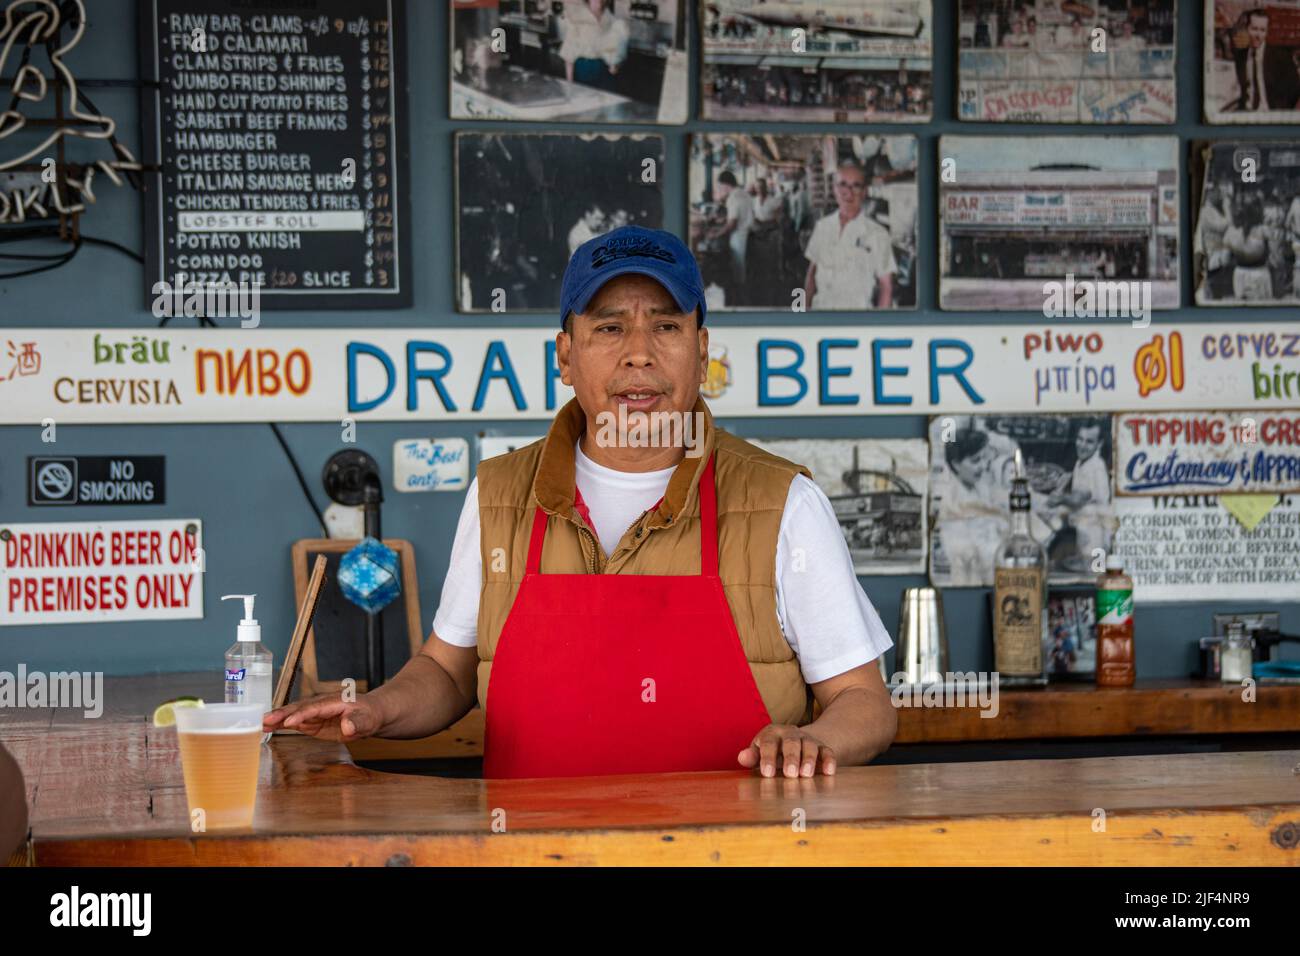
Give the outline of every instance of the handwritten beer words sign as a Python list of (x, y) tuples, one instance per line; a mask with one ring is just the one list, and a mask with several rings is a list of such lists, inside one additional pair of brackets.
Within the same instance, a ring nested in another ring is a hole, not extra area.
[(1300, 490), (1300, 411), (1274, 411), (1187, 412), (1175, 413), (1129, 413), (1115, 417), (1116, 491), (1122, 495), (1209, 494), (1228, 493), (1280, 493)]
[(178, 519), (87, 523), (33, 523), (0, 525), (0, 626), (136, 620), (190, 619), (203, 617), (201, 523), (196, 519)]
[(398, 440), (393, 447), (393, 469), (395, 490), (405, 492), (442, 491), (459, 491), (468, 488), (469, 470), (469, 453), (467, 440), (462, 438), (418, 439)]

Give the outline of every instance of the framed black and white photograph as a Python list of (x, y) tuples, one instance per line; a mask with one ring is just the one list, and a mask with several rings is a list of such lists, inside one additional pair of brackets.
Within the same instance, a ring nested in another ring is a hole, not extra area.
[(1194, 220), (1193, 245), (1197, 305), (1293, 305), (1300, 300), (1300, 140), (1284, 141), (1223, 141), (1193, 145)]
[(663, 220), (662, 174), (664, 139), (651, 135), (490, 133), (460, 132), (455, 139), (458, 305), (460, 312), (548, 311), (559, 308), (562, 275), (573, 252), (586, 240), (629, 223), (659, 229)]
[(1300, 122), (1300, 0), (1205, 0), (1203, 60), (1204, 119), (1210, 124), (1292, 124)]
[(680, 125), (687, 121), (690, 96), (690, 65), (687, 53), (687, 0), (451, 0), (451, 118), (598, 123)]
[(958, 117), (966, 121), (1099, 124), (1173, 124), (1176, 119), (1176, 80), (1175, 76), (1176, 0), (1149, 0), (1143, 3), (1113, 0), (958, 0), (959, 18)]
[(1097, 307), (1068, 313), (1073, 317), (1142, 317), (1146, 309), (1172, 309), (1180, 305), (1179, 262), (1179, 140), (1173, 136), (1048, 136), (1022, 137), (942, 136), (939, 143), (940, 271), (940, 307), (952, 310), (1026, 310), (1045, 314), (1063, 286), (1080, 280), (1123, 295), (1093, 295)]
[(1048, 677), (1054, 681), (1074, 681), (1095, 679), (1096, 654), (1096, 608), (1094, 591), (1066, 590), (1050, 590), (1047, 603), (1048, 631), (1043, 644), (1043, 660)]
[(700, 264), (709, 310), (869, 311), (915, 308), (917, 283), (917, 141), (915, 136), (753, 135), (721, 133), (691, 136), (689, 179), (689, 242)]
[(809, 468), (815, 481), (829, 499), (839, 521), (858, 575), (915, 574), (925, 572), (926, 520), (925, 498), (928, 474), (926, 441), (917, 439), (749, 439), (754, 445)]
[(1089, 583), (1096, 579), (1098, 556), (1109, 552), (1116, 525), (1112, 491), (1113, 456), (1111, 416), (1033, 415), (939, 416), (930, 420), (930, 579), (935, 586), (993, 586), (995, 559), (1000, 543), (1010, 528), (1010, 500), (1016, 449), (1021, 452), (1031, 497), (1030, 533), (1047, 551), (1049, 582), (1058, 585)]
[(796, 122), (928, 122), (932, 114), (932, 5), (930, 0), (830, 0), (826, 2), (769, 2), (765, 0), (704, 0), (700, 3), (702, 48), (701, 106), (703, 119)]

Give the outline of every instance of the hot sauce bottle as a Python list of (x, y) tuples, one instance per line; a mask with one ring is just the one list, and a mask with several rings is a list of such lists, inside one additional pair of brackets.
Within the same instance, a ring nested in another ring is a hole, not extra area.
[(1096, 681), (1098, 686), (1132, 686), (1135, 679), (1135, 659), (1133, 617), (1134, 604), (1132, 579), (1124, 573), (1122, 557), (1112, 554), (1107, 557), (1105, 574), (1098, 579), (1096, 598), (1097, 636)]

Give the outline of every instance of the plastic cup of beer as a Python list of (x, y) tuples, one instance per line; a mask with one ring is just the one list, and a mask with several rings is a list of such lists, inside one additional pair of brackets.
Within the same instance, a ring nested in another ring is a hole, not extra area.
[(218, 703), (176, 710), (175, 715), (187, 798), (192, 826), (196, 831), (250, 827), (253, 821), (261, 747), (263, 707), (259, 704)]

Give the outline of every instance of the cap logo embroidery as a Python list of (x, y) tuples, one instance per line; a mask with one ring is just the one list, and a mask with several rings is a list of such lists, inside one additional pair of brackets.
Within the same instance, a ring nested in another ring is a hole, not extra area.
[(622, 259), (641, 257), (650, 258), (669, 263), (677, 264), (677, 259), (671, 252), (649, 239), (616, 239), (595, 248), (592, 253), (591, 268), (598, 269)]

